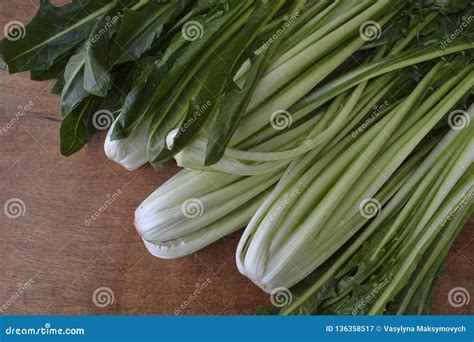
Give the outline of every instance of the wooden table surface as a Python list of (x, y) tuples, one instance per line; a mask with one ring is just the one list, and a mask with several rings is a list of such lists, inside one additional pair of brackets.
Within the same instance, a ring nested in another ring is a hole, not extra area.
[[(0, 128), (7, 127), (7, 132), (0, 136), (0, 203), (2, 207), (9, 199), (18, 198), (25, 204), (24, 216), (9, 219), (3, 212), (0, 216), (0, 314), (173, 314), (178, 307), (185, 305), (180, 314), (254, 314), (257, 305), (270, 305), (269, 297), (238, 273), (233, 259), (240, 232), (236, 233), (191, 256), (175, 260), (160, 260), (148, 254), (133, 226), (134, 209), (147, 195), (176, 172), (177, 167), (170, 163), (159, 173), (146, 166), (131, 174), (107, 159), (103, 152), (104, 134), (97, 134), (84, 149), (70, 158), (62, 157), (59, 152), (59, 129), (61, 120), (58, 97), (50, 93), (52, 82), (31, 82), (27, 73), (10, 75), (5, 71), (0, 71)], [(437, 285), (433, 308), (433, 314), (474, 314), (474, 298), (465, 306), (455, 308), (448, 304), (448, 294), (451, 289), (461, 286), (474, 295), (474, 229), (471, 221), (454, 244)], [(14, 19), (27, 24), (36, 11), (39, 0), (2, 0), (0, 4), (0, 29)], [(113, 295), (113, 303), (105, 307), (94, 305), (93, 292), (103, 287), (111, 288)], [(84, 221), (93, 215), (105, 202), (109, 196), (120, 189), (122, 194), (88, 227)], [(31, 108), (11, 124), (19, 107), (27, 105), (31, 101)], [(196, 288), (208, 280), (211, 281), (195, 299), (191, 298)]]

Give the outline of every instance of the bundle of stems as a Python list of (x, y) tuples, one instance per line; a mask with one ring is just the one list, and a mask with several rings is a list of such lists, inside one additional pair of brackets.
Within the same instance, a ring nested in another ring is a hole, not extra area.
[[(464, 95), (471, 89), (474, 70), (472, 65), (468, 65), (457, 75), (450, 78), (436, 90), (429, 89), (448, 62), (440, 61), (431, 68), (412, 92), (401, 102), (361, 136), (353, 142), (346, 138), (346, 144), (339, 144), (322, 157), (313, 159), (311, 153), (301, 160), (296, 162), (293, 170), (282, 177), (277, 187), (258, 210), (244, 232), (237, 251), (237, 263), (240, 271), (251, 279), (265, 291), (270, 292), (279, 287), (291, 287), (308, 275), (325, 261), (353, 236), (357, 230), (347, 224), (353, 217), (360, 215), (358, 208), (364, 200), (373, 198), (387, 180), (413, 151), (422, 140)], [(302, 193), (281, 210), (284, 195), (298, 190)], [(280, 209), (278, 217), (272, 219), (273, 211)], [(406, 119), (409, 113), (411, 121)]]
[[(435, 281), (449, 248), (474, 210), (474, 192), (473, 173), (474, 149), (473, 128), (469, 127), (460, 131), (450, 130), (438, 143), (433, 136), (428, 138), (436, 144), (428, 156), (419, 158), (420, 154), (425, 154), (430, 141), (412, 155), (407, 163), (396, 172), (395, 176), (403, 174), (403, 182), (385, 204), (383, 191), (376, 197), (384, 206), (379, 215), (363, 227), (361, 233), (355, 234), (353, 238), (310, 276), (293, 289), (294, 300), (278, 313), (285, 315), (322, 313), (329, 314), (381, 314), (385, 312), (396, 314), (424, 314), (429, 312)], [(474, 104), (469, 108), (469, 118), (474, 117)], [(353, 223), (359, 218), (355, 217)]]

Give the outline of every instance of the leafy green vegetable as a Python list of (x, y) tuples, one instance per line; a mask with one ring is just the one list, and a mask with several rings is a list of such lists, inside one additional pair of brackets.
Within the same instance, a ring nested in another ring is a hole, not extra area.
[(84, 88), (84, 75), (85, 57), (85, 53), (81, 52), (71, 57), (66, 66), (64, 74), (65, 83), (62, 89), (61, 98), (62, 113), (65, 115), (72, 111), (82, 100), (89, 96), (89, 93)]
[(112, 123), (114, 114), (119, 108), (121, 99), (126, 92), (129, 91), (128, 87), (131, 75), (128, 68), (125, 64), (123, 68), (118, 70), (112, 74), (113, 86), (107, 97), (103, 98), (91, 95), (80, 102), (76, 107), (66, 114), (62, 123), (60, 131), (61, 139), (61, 153), (66, 156), (69, 156), (80, 150), (89, 140), (96, 131), (108, 128)]
[(65, 116), (61, 126), (60, 133), (62, 138), (61, 141), (61, 153), (66, 156), (71, 155), (81, 149), (96, 130), (92, 120), (93, 116), (100, 108), (100, 102), (102, 101), (99, 97), (91, 96), (89, 98), (71, 111)]
[(125, 9), (122, 14), (122, 20), (117, 35), (113, 38), (113, 42), (110, 49), (111, 61), (111, 65), (119, 64), (124, 62), (136, 60), (142, 56), (162, 34), (164, 30), (164, 25), (168, 24), (174, 19), (189, 5), (190, 0), (180, 1), (175, 3), (141, 2), (129, 9)]
[[(152, 135), (148, 146), (150, 162), (161, 162), (170, 158), (187, 144), (198, 132), (207, 119), (213, 111), (219, 105), (221, 95), (224, 90), (229, 84), (233, 77), (241, 57), (247, 47), (251, 45), (258, 33), (283, 4), (283, 1), (273, 1), (271, 2), (264, 2), (256, 5), (246, 22), (245, 26), (229, 41), (227, 46), (222, 51), (218, 51), (210, 62), (213, 67), (202, 81), (206, 86), (202, 87), (193, 102), (197, 105), (209, 102), (211, 103), (196, 117), (194, 106), (190, 106), (187, 113), (183, 119), (183, 123), (179, 129), (182, 133), (174, 139), (172, 147), (169, 151), (163, 150), (154, 157), (154, 140)], [(193, 122), (185, 127), (183, 124), (192, 122)]]
[(56, 7), (47, 0), (42, 0), (37, 14), (33, 20), (26, 26), (26, 30), (24, 38), (16, 40), (2, 40), (4, 61), (8, 64), (10, 74), (28, 70), (42, 70), (49, 69), (54, 62), (56, 58), (62, 55), (76, 46), (88, 37), (95, 24), (97, 19), (102, 17), (114, 4), (107, 0), (77, 0), (67, 5), (60, 7)]
[[(278, 314), (428, 314), (435, 281), (450, 245), (473, 210), (472, 159), (474, 127), (468, 123), (473, 117), (474, 35), (469, 23), (474, 13), (467, 0), (390, 1), (284, 0), (214, 0), (198, 1), (106, 0), (75, 0), (61, 8), (42, 0), (37, 15), (16, 38), (6, 27), (6, 38), (0, 43), (0, 67), (8, 66), (10, 73), (30, 70), (32, 80), (56, 80), (52, 91), (62, 97), (61, 153), (68, 156), (80, 150), (97, 130), (109, 129), (103, 147), (108, 157), (131, 171), (148, 162), (157, 169), (173, 156), (178, 165), (191, 170), (182, 171), (150, 195), (135, 212), (135, 225), (150, 253), (163, 259), (185, 256), (248, 224), (240, 241), (236, 259), (239, 270), (267, 292), (290, 287), (294, 300)], [(261, 308), (259, 313), (274, 314), (276, 310)]]

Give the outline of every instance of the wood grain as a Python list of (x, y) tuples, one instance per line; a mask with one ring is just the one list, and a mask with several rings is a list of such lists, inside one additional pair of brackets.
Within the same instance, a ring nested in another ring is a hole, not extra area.
[[(11, 198), (19, 198), (26, 204), (24, 216), (12, 219), (0, 214), (0, 305), (8, 304), (1, 314), (173, 314), (178, 307), (187, 303), (181, 314), (254, 314), (256, 305), (269, 305), (269, 298), (238, 273), (234, 261), (234, 254), (239, 236), (238, 232), (189, 257), (176, 260), (160, 260), (148, 254), (133, 226), (133, 214), (136, 207), (147, 195), (176, 172), (177, 167), (170, 162), (160, 173), (146, 167), (132, 173), (127, 172), (105, 158), (102, 147), (104, 134), (97, 134), (84, 149), (70, 158), (63, 158), (59, 152), (59, 128), (61, 119), (58, 96), (50, 94), (51, 82), (30, 82), (28, 73), (9, 75), (4, 71), (0, 71), (0, 127), (9, 127), (6, 133), (0, 136), (0, 201), (2, 205)], [(474, 314), (474, 297), (469, 305), (458, 308), (450, 306), (447, 299), (448, 293), (453, 287), (463, 287), (474, 295), (474, 252), (472, 245), (474, 234), (471, 223), (463, 231), (453, 246), (437, 286), (433, 310), (434, 314)], [(3, 0), (0, 5), (0, 28), (10, 21), (17, 20), (27, 23), (35, 12), (39, 1), (25, 0)], [(96, 306), (92, 299), (94, 291), (102, 286), (113, 290), (114, 300), (112, 305), (102, 308)], [(111, 194), (121, 189), (122, 193), (91, 226), (85, 225), (85, 220), (93, 215)], [(195, 288), (209, 279), (211, 284), (195, 299), (189, 299)], [(19, 107), (32, 101), (31, 109), (12, 124)], [(33, 283), (18, 297), (18, 286), (29, 280)]]

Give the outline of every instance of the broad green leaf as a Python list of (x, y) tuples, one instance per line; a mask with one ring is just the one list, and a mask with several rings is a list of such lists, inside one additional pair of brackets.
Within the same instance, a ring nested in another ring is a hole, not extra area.
[[(229, 23), (229, 11), (234, 17), (241, 12), (237, 11), (246, 4), (241, 3), (230, 9), (221, 5), (212, 9), (208, 14), (192, 18), (196, 22), (203, 23), (203, 36), (199, 39), (191, 42), (183, 38), (182, 32), (176, 33), (162, 57), (155, 62), (150, 63), (144, 70), (141, 76), (135, 80), (132, 92), (127, 97), (126, 102), (118, 121), (114, 127), (112, 139), (121, 139), (125, 138), (138, 127), (140, 123), (151, 115), (159, 115), (156, 120), (160, 122), (166, 115), (165, 107), (169, 110), (194, 76), (205, 63), (207, 58), (211, 55), (215, 45), (223, 44), (215, 39)], [(156, 130), (160, 124), (156, 123)]]
[(106, 129), (112, 123), (113, 115), (120, 107), (123, 94), (127, 92), (132, 74), (129, 70), (133, 70), (130, 65), (124, 63), (123, 67), (112, 74), (114, 81), (111, 89), (105, 98), (95, 96), (91, 95), (86, 98), (67, 114), (62, 123), (60, 131), (61, 143), (61, 153), (66, 156), (71, 155), (80, 150), (89, 140), (98, 129)]
[(150, 109), (150, 104), (156, 93), (156, 90), (162, 78), (165, 77), (168, 71), (167, 65), (158, 65), (158, 63), (153, 62), (148, 65), (145, 68), (135, 81), (132, 89), (127, 95), (125, 101), (124, 106), (117, 122), (114, 126), (114, 130), (112, 135), (112, 139), (121, 139), (125, 138), (134, 131), (145, 118), (145, 114)]
[(163, 33), (164, 26), (176, 18), (189, 3), (191, 1), (181, 1), (165, 3), (155, 2), (149, 2), (137, 9), (132, 8), (124, 10), (123, 17), (120, 26), (111, 46), (110, 53), (111, 64), (113, 65), (137, 59), (152, 46), (153, 42)]
[(69, 156), (80, 150), (89, 140), (92, 135), (94, 134), (97, 129), (93, 124), (92, 119), (94, 115), (100, 108), (101, 98), (94, 96), (90, 96), (66, 115), (62, 122), (60, 129), (61, 144), (60, 148), (61, 152), (64, 156)]
[(96, 24), (85, 44), (85, 54), (84, 77), (83, 84), (84, 88), (88, 93), (102, 97), (106, 95), (111, 86), (110, 81), (110, 68), (108, 64), (108, 60), (110, 40), (117, 30), (120, 22), (122, 6), (126, 6), (132, 1), (120, 1), (119, 5), (115, 0), (113, 8), (106, 12)]
[(65, 83), (61, 95), (61, 103), (63, 115), (67, 115), (77, 105), (90, 94), (84, 89), (84, 76), (85, 56), (85, 52), (81, 52), (71, 57), (66, 66), (64, 74)]
[(260, 55), (254, 57), (252, 63), (250, 70), (245, 83), (242, 89), (233, 83), (231, 83), (230, 87), (225, 94), (214, 122), (210, 129), (208, 140), (208, 144), (206, 152), (205, 163), (206, 166), (214, 164), (222, 157), (228, 144), (240, 121), (250, 100), (254, 90), (268, 63), (277, 49), (282, 39), (281, 38), (274, 41), (272, 45), (264, 50)]
[[(190, 107), (179, 128), (180, 134), (174, 138), (172, 149), (168, 150), (165, 145), (166, 136), (160, 136), (151, 131), (148, 143), (148, 150), (149, 160), (153, 163), (159, 163), (170, 158), (188, 144), (191, 140), (198, 132), (219, 104), (221, 95), (224, 89), (229, 85), (236, 70), (236, 66), (244, 52), (257, 36), (263, 27), (278, 10), (283, 5), (284, 1), (274, 1), (265, 3), (258, 2), (246, 22), (246, 23), (228, 43), (225, 47), (217, 51), (210, 63), (213, 67), (207, 75), (202, 81), (203, 85)], [(200, 107), (199, 115), (196, 115), (195, 105)]]
[[(64, 73), (65, 83), (62, 92), (62, 110), (65, 115), (70, 111), (89, 94), (104, 97), (107, 93), (111, 86), (110, 73), (111, 69), (108, 64), (108, 49), (110, 38), (115, 32), (120, 21), (119, 13), (120, 7), (117, 5), (108, 10), (97, 22), (87, 39), (81, 46), (80, 51), (69, 60)], [(120, 6), (125, 5), (120, 2)]]
[(57, 79), (61, 78), (64, 72), (66, 66), (68, 62), (72, 55), (72, 54), (68, 53), (63, 56), (58, 57), (51, 67), (46, 70), (31, 70), (30, 74), (32, 80), (39, 81), (47, 80), (52, 79)]
[[(203, 85), (202, 80), (205, 79), (212, 70), (211, 64), (209, 64), (201, 69), (197, 75), (193, 78), (184, 92), (178, 99), (179, 100), (173, 102), (169, 99), (170, 110), (167, 112), (167, 116), (163, 116), (158, 113), (154, 116), (155, 125), (159, 119), (160, 121), (159, 125), (157, 125), (156, 136), (166, 137), (169, 132), (175, 128), (181, 125), (188, 111), (193, 111), (197, 117), (203, 113), (205, 108), (209, 106), (211, 102), (203, 103), (198, 103), (196, 97)], [(157, 169), (161, 168), (161, 163), (159, 162), (152, 165)], [(178, 131), (178, 135), (182, 134), (182, 131)]]
[(72, 49), (82, 41), (88, 37), (97, 20), (114, 4), (107, 0), (78, 0), (74, 1), (70, 4), (60, 7), (56, 7), (47, 0), (41, 0), (39, 9), (37, 14), (33, 19), (26, 27), (23, 32), (23, 38), (13, 40), (3, 39), (4, 58), (9, 67), (9, 73), (15, 73), (28, 70), (44, 70), (49, 69), (56, 59), (58, 57)]
[(168, 76), (169, 71), (182, 49), (188, 42), (182, 38), (180, 33), (172, 39), (163, 56), (156, 58), (149, 57), (141, 58), (145, 60), (142, 64), (142, 72), (134, 79), (131, 92), (127, 96), (124, 107), (117, 122), (114, 126), (114, 130), (112, 135), (112, 139), (121, 139), (125, 138), (135, 130), (140, 124), (144, 120), (150, 115), (152, 103), (160, 94), (157, 89), (161, 82)]
[[(151, 105), (151, 108), (160, 107), (159, 105), (162, 100), (167, 98), (171, 92), (176, 99), (191, 79), (208, 60), (229, 37), (236, 29), (232, 31), (229, 30), (238, 18), (249, 5), (245, 3), (240, 3), (226, 10), (215, 10), (216, 14), (212, 12), (207, 15), (194, 18), (191, 23), (201, 37), (196, 39), (194, 38), (185, 38), (182, 32), (178, 33), (175, 37), (176, 41), (175, 45), (183, 47), (172, 67), (169, 71), (166, 78), (161, 82)], [(185, 25), (182, 29), (185, 30)]]

